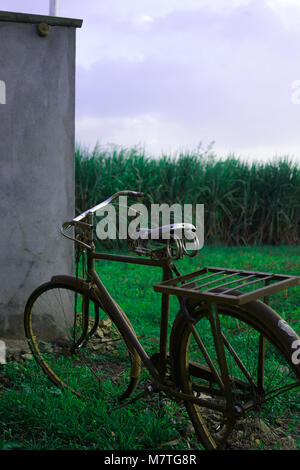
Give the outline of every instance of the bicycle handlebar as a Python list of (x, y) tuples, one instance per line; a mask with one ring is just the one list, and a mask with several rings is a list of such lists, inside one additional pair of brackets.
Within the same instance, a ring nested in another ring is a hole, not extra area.
[(111, 203), (114, 200), (120, 196), (143, 197), (144, 195), (143, 193), (129, 190), (123, 190), (125, 191), (120, 191), (116, 193), (111, 196), (106, 200), (99, 204), (87, 210), (76, 217), (70, 221), (64, 222), (60, 230), (63, 236), (67, 238), (83, 245), (87, 248), (91, 249), (91, 247), (83, 242), (69, 236), (64, 233), (65, 229), (72, 226), (78, 226), (84, 228), (91, 229), (94, 227), (91, 225), (81, 221), (87, 215), (96, 211), (99, 209), (104, 207)]
[(83, 219), (88, 213), (92, 213), (98, 210), (99, 209), (104, 207), (110, 203), (115, 199), (120, 196), (142, 197), (144, 196), (144, 194), (140, 192), (133, 191), (127, 190), (123, 190), (125, 191), (120, 191), (114, 194), (108, 198), (108, 199), (86, 211), (74, 218), (73, 220), (77, 222)]

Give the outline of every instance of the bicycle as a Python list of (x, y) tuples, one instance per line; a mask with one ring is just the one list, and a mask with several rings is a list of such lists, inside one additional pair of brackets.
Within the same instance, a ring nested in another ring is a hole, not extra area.
[[(264, 420), (275, 420), (283, 403), (289, 403), (289, 413), (299, 413), (300, 366), (297, 351), (300, 341), (295, 331), (274, 311), (267, 305), (270, 294), (300, 284), (300, 277), (214, 267), (207, 267), (181, 276), (173, 260), (195, 255), (196, 250), (190, 254), (185, 248), (185, 240), (177, 238), (175, 225), (168, 226), (171, 236), (169, 240), (159, 238), (156, 248), (150, 249), (143, 237), (128, 241), (128, 246), (137, 256), (95, 252), (95, 213), (122, 195), (138, 198), (144, 195), (133, 191), (120, 191), (101, 203), (62, 225), (61, 233), (76, 243), (76, 276), (57, 275), (34, 291), (27, 301), (24, 318), (26, 338), (36, 361), (54, 384), (86, 399), (97, 396), (106, 384), (105, 377), (112, 386), (123, 387), (119, 401), (129, 398), (136, 389), (143, 364), (150, 374), (151, 382), (142, 393), (128, 402), (123, 402), (117, 408), (151, 392), (161, 392), (179, 403), (184, 404), (201, 444), (207, 449), (222, 449), (232, 445), (243, 428), (247, 435), (247, 426), (263, 416)], [(155, 291), (161, 293), (161, 309), (159, 350), (149, 357), (136, 334), (126, 314), (112, 297), (96, 272), (95, 261), (104, 260), (162, 268), (162, 281), (154, 286)], [(179, 310), (171, 329), (169, 351), (167, 347), (170, 295), (175, 295), (179, 302)], [(78, 266), (82, 258), (82, 278), (78, 274)], [(74, 236), (67, 235), (66, 230), (75, 228)], [(55, 308), (59, 309), (54, 322), (53, 318)], [(152, 229), (141, 229), (150, 235)], [(109, 331), (108, 340), (105, 332), (105, 327)], [(107, 361), (107, 353), (113, 358)], [(264, 302), (256, 299), (263, 297)], [(256, 284), (261, 286), (253, 290)]]

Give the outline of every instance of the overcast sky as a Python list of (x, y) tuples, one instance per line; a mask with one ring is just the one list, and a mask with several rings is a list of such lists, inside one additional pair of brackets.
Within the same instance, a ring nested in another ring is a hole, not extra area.
[[(58, 16), (84, 19), (82, 29), (77, 30), (76, 111), (76, 141), (92, 148), (97, 141), (101, 144), (113, 143), (125, 146), (141, 145), (145, 147), (148, 154), (159, 155), (163, 151), (168, 153), (197, 147), (201, 141), (205, 147), (214, 140), (214, 150), (220, 157), (232, 152), (245, 158), (268, 159), (274, 155), (290, 154), (300, 161), (300, 95), (297, 91), (300, 87), (300, 0), (84, 0), (58, 0)], [(0, 10), (44, 14), (48, 14), (49, 0), (0, 0)]]

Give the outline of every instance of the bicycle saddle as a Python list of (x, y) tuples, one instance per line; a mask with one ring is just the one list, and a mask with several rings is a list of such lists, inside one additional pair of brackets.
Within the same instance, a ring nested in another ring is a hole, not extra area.
[(175, 238), (177, 239), (188, 238), (189, 240), (193, 240), (195, 231), (196, 233), (196, 228), (193, 224), (187, 223), (173, 223), (173, 224), (161, 226), (156, 228), (151, 229), (147, 228), (137, 228), (137, 232), (140, 234), (140, 238), (145, 239), (159, 240)]
[[(199, 241), (197, 235), (195, 225), (188, 223), (173, 223), (173, 224), (161, 226), (153, 229), (145, 228), (136, 228), (136, 233), (129, 234), (129, 238), (127, 242), (128, 248), (140, 255), (149, 256), (153, 259), (162, 259), (166, 258), (173, 259), (178, 259), (183, 257), (183, 255), (191, 256), (195, 256), (199, 248)], [(190, 242), (194, 244), (194, 249), (188, 254), (186, 247), (186, 242)]]

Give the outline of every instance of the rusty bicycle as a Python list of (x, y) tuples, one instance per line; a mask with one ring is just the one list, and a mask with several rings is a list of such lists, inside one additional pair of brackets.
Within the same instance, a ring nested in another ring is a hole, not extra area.
[[(122, 194), (135, 198), (142, 197), (141, 193), (133, 191), (121, 191), (62, 225), (62, 234), (76, 243), (76, 276), (57, 275), (34, 291), (27, 301), (24, 318), (26, 339), (36, 360), (53, 383), (85, 399), (97, 397), (107, 382), (114, 387), (119, 387), (121, 406), (137, 399), (127, 400), (137, 388), (142, 365), (149, 371), (151, 382), (138, 397), (153, 392), (161, 392), (185, 406), (199, 440), (206, 449), (227, 448), (237, 439), (237, 433), (246, 432), (248, 423), (260, 419), (268, 422), (279, 414), (283, 404), (289, 403), (289, 413), (294, 421), (299, 419), (300, 353), (300, 340), (298, 334), (267, 304), (270, 295), (300, 283), (300, 277), (207, 266), (189, 274), (181, 275), (174, 260), (193, 255), (196, 251), (189, 253), (185, 248), (185, 240), (176, 236), (176, 224), (169, 225), (170, 239), (159, 237), (156, 248), (149, 248), (144, 237), (128, 241), (129, 248), (135, 253), (131, 256), (96, 251), (94, 218), (97, 210), (110, 204)], [(95, 270), (95, 262), (103, 260), (162, 268), (162, 280), (153, 287), (161, 296), (161, 308), (159, 350), (149, 356), (137, 336), (127, 315), (113, 298)], [(168, 348), (169, 326), (169, 304), (171, 294), (179, 300), (179, 311), (173, 323)], [(78, 276), (78, 266), (82, 258), (82, 277)], [(146, 228), (147, 233), (151, 239), (151, 229)], [(299, 427), (299, 420), (293, 424)]]

